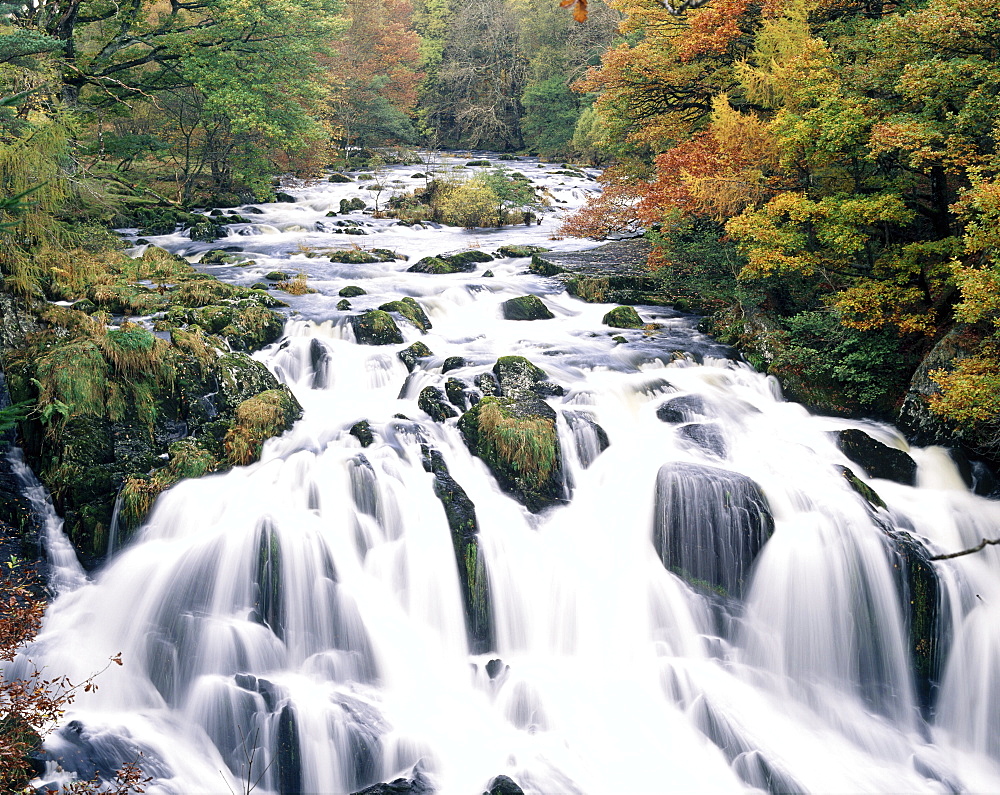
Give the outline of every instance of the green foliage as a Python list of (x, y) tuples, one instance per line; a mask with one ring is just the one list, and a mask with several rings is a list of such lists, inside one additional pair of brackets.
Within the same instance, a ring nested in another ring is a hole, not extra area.
[(539, 83), (532, 83), (527, 86), (522, 97), (525, 114), (522, 123), (526, 147), (545, 158), (556, 158), (568, 156), (572, 149), (572, 143), (577, 123), (580, 116), (580, 97), (570, 89), (564, 76), (555, 75)]

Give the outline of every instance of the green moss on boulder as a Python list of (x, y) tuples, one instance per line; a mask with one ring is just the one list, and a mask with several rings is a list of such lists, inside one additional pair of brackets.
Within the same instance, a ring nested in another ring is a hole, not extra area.
[(350, 320), (358, 344), (377, 345), (399, 344), (404, 341), (402, 334), (392, 317), (389, 313), (383, 310), (370, 310), (360, 315), (352, 316)]
[(536, 295), (527, 295), (510, 299), (501, 303), (501, 311), (504, 318), (508, 320), (523, 321), (551, 319), (556, 317)]
[(602, 322), (606, 325), (614, 328), (631, 329), (642, 328), (644, 323), (634, 308), (630, 306), (618, 306), (610, 311), (603, 317)]
[(403, 299), (386, 303), (380, 306), (379, 309), (386, 312), (395, 312), (401, 315), (422, 332), (426, 333), (432, 326), (430, 321), (423, 309), (416, 300), (411, 297), (404, 297)]

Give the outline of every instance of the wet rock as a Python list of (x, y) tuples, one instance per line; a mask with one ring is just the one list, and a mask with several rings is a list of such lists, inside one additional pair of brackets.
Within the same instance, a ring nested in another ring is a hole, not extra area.
[(302, 776), (302, 764), (297, 723), (294, 710), (291, 705), (286, 705), (281, 711), (278, 722), (277, 745), (275, 752), (279, 790), (284, 795), (303, 795)]
[(443, 259), (438, 257), (424, 257), (416, 263), (408, 268), (406, 272), (443, 275), (457, 272), (450, 263)]
[(851, 487), (855, 491), (873, 508), (887, 508), (886, 504), (876, 491), (859, 479), (848, 467), (836, 465), (835, 468), (847, 482)]
[(496, 379), (492, 373), (487, 372), (475, 376), (473, 380), (475, 385), (484, 396), (501, 396), (500, 387)]
[(703, 398), (695, 394), (689, 394), (669, 398), (656, 410), (656, 415), (661, 421), (669, 423), (678, 423), (685, 422), (707, 415), (706, 406)]
[(464, 382), (456, 378), (450, 378), (446, 380), (445, 391), (450, 402), (463, 411), (467, 408), (469, 402), (466, 393), (467, 386)]
[(725, 438), (719, 426), (713, 423), (690, 423), (678, 427), (678, 435), (709, 454), (719, 458), (725, 458), (728, 450)]
[(494, 278), (495, 276), (494, 272), (490, 269), (486, 270), (482, 275), (483, 278)]
[(336, 305), (336, 308), (340, 311), (346, 311), (350, 310), (352, 306), (349, 300), (345, 299), (340, 300)]
[(225, 226), (217, 223), (207, 218), (191, 226), (188, 231), (189, 237), (192, 241), (199, 241), (210, 242), (226, 236), (227, 232)]
[(848, 459), (862, 467), (868, 477), (892, 480), (905, 485), (915, 485), (917, 465), (908, 454), (900, 450), (888, 446), (878, 441), (859, 429), (846, 429), (834, 433), (837, 445)]
[(285, 281), (291, 278), (289, 273), (282, 271), (275, 270), (265, 274), (265, 279), (272, 281)]
[(353, 181), (351, 177), (338, 173), (334, 173), (329, 176), (328, 182), (333, 183), (348, 183)]
[(359, 440), (363, 449), (374, 443), (374, 437), (369, 420), (360, 420), (349, 428), (350, 434)]
[(360, 315), (352, 316), (350, 320), (358, 344), (375, 345), (381, 345), (398, 344), (404, 341), (402, 334), (391, 315), (382, 310), (370, 310)]
[(419, 763), (414, 768), (410, 778), (401, 777), (387, 783), (378, 783), (352, 793), (352, 795), (431, 795), (437, 791), (428, 777), (422, 772)]
[(509, 299), (501, 304), (502, 315), (506, 320), (525, 321), (551, 319), (556, 317), (536, 295), (527, 295)]
[(450, 255), (441, 255), (441, 258), (445, 260), (454, 268), (456, 272), (470, 272), (475, 269), (476, 263), (484, 263), (493, 261), (494, 257), (482, 251), (474, 249)]
[(550, 250), (544, 247), (532, 245), (506, 245), (500, 247), (497, 251), (498, 256), (510, 258), (522, 258), (529, 257), (536, 254), (544, 253)]
[(488, 791), (483, 795), (524, 795), (524, 792), (519, 785), (506, 775), (499, 775), (490, 782)]
[(460, 356), (453, 356), (445, 358), (442, 368), (442, 373), (446, 373), (452, 370), (459, 369), (466, 366), (466, 360)]
[(573, 433), (578, 458), (583, 468), (588, 468), (601, 453), (611, 445), (606, 432), (587, 412), (579, 411), (564, 411), (563, 415), (566, 419)]
[(330, 363), (332, 359), (329, 348), (318, 339), (314, 337), (310, 342), (309, 355), (310, 353), (310, 362), (313, 373), (312, 384), (313, 388), (321, 389), (329, 386), (330, 380)]
[(279, 192), (281, 191), (275, 193), (275, 201), (279, 203), (294, 203), (297, 201), (295, 197), (285, 192)]
[(470, 451), (484, 461), (502, 489), (516, 498), (532, 512), (536, 513), (564, 499), (562, 480), (563, 465), (562, 454), (555, 423), (555, 412), (541, 399), (532, 395), (518, 399), (485, 397), (459, 418), (459, 428)]
[(424, 343), (417, 341), (401, 351), (399, 351), (397, 355), (407, 367), (408, 371), (412, 372), (418, 363), (419, 359), (429, 357), (433, 355), (431, 351)]
[(417, 301), (411, 297), (404, 297), (403, 299), (386, 303), (380, 306), (379, 309), (386, 312), (395, 312), (401, 315), (422, 332), (426, 333), (433, 326), (423, 309)]
[(373, 253), (358, 248), (356, 249), (347, 249), (327, 252), (326, 255), (331, 262), (345, 264), (367, 264), (378, 263), (384, 261), (381, 257)]
[(644, 323), (634, 308), (630, 306), (619, 306), (606, 313), (602, 320), (603, 324), (614, 328), (631, 329), (643, 328)]
[(487, 571), (480, 552), (478, 540), (478, 523), (474, 505), (464, 490), (452, 477), (439, 451), (425, 446), (422, 450), (424, 469), (434, 474), (434, 492), (443, 505), (450, 529), (459, 573), (470, 651), (475, 654), (485, 653), (494, 647), (494, 633), (491, 603)]
[(486, 664), (485, 669), (488, 676), (492, 681), (510, 668), (500, 659), (491, 659)]
[(714, 467), (687, 463), (670, 463), (661, 467), (657, 476), (653, 536), (654, 545), (665, 567), (696, 585), (719, 589), (727, 595), (740, 596), (748, 584), (754, 559), (774, 531), (774, 522), (766, 499), (757, 484), (745, 475)]
[[(511, 398), (517, 399), (535, 394), (535, 386), (547, 380), (548, 376), (544, 371), (522, 356), (505, 356), (498, 359), (494, 366), (493, 370), (499, 390), (496, 394)], [(485, 395), (490, 394), (479, 378), (475, 383)]]
[(444, 422), (446, 419), (458, 416), (458, 412), (447, 403), (445, 395), (438, 387), (429, 386), (422, 389), (418, 397), (418, 407), (423, 411), (430, 415), (432, 419), (438, 422)]

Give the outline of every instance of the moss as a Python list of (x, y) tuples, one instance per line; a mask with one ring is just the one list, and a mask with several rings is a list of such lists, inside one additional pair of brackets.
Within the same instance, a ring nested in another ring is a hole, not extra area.
[(416, 300), (411, 297), (406, 297), (398, 301), (389, 302), (380, 306), (379, 309), (386, 312), (397, 312), (405, 318), (423, 333), (433, 327), (431, 323), (423, 309)]
[(644, 323), (634, 308), (630, 306), (618, 306), (607, 313), (602, 319), (602, 323), (614, 328), (631, 329), (642, 328)]
[(443, 275), (457, 272), (456, 268), (449, 262), (439, 257), (424, 257), (413, 265), (407, 268), (407, 272)]
[(351, 303), (346, 299), (342, 299), (336, 304), (336, 308), (340, 311), (347, 311), (351, 309)]
[(545, 304), (536, 295), (527, 295), (513, 298), (503, 302), (501, 306), (503, 317), (508, 320), (525, 321), (551, 319), (555, 317)]
[(235, 410), (235, 423), (225, 437), (224, 444), (228, 463), (235, 465), (246, 465), (259, 458), (262, 446), (266, 440), (288, 429), (301, 415), (301, 409), (287, 389), (276, 389), (263, 392), (243, 402)]
[(349, 285), (340, 289), (338, 293), (339, 296), (345, 298), (352, 298), (368, 294), (366, 293), (368, 292), (359, 286), (353, 285)]
[(522, 258), (531, 256), (549, 251), (549, 249), (540, 246), (528, 245), (508, 245), (500, 247), (497, 251), (499, 256), (511, 258)]
[(349, 264), (366, 264), (382, 262), (382, 258), (376, 255), (360, 249), (345, 249), (347, 250), (334, 251), (327, 253), (331, 262)]
[(265, 279), (277, 282), (286, 280), (291, 276), (287, 272), (275, 270), (270, 272), (265, 275)]
[(361, 315), (351, 316), (350, 321), (358, 344), (377, 345), (398, 344), (404, 342), (403, 337), (392, 316), (383, 310), (370, 310)]
[(486, 463), (504, 490), (514, 493), (534, 513), (561, 497), (560, 473), (561, 467), (559, 442), (554, 417), (544, 415), (533, 406), (506, 398), (485, 397), (459, 419), (459, 427), (470, 450)]
[(418, 359), (433, 356), (432, 352), (424, 343), (417, 341), (412, 344), (397, 354), (406, 366), (411, 373), (416, 365)]
[(591, 303), (606, 303), (610, 287), (609, 279), (604, 277), (574, 277), (567, 282), (567, 292), (583, 301)]

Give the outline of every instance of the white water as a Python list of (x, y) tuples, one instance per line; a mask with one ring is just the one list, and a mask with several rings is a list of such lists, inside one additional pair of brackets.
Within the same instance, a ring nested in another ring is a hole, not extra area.
[[(826, 792), (1000, 792), (1000, 549), (934, 564), (941, 577), (944, 672), (929, 721), (921, 717), (890, 541), (834, 467), (848, 464), (827, 432), (854, 426), (905, 450), (905, 440), (885, 426), (815, 417), (781, 398), (775, 382), (734, 361), (694, 330), (692, 319), (647, 306), (639, 312), (662, 330), (623, 332), (629, 344), (615, 345), (601, 319), (610, 306), (584, 304), (567, 295), (556, 281), (524, 274), (528, 260), (497, 260), (470, 274), (443, 276), (404, 273), (421, 256), (514, 242), (583, 249), (585, 240), (549, 240), (564, 208), (578, 206), (593, 183), (549, 174), (553, 169), (522, 161), (513, 166), (566, 200), (538, 226), (493, 230), (411, 229), (363, 216), (369, 236), (347, 237), (317, 230), (342, 197), (371, 197), (353, 185), (319, 183), (290, 189), (298, 203), (263, 205), (264, 213), (211, 246), (168, 235), (153, 242), (190, 255), (228, 244), (255, 254), (257, 266), (210, 268), (219, 278), (250, 285), (271, 270), (305, 271), (317, 293), (294, 299), (285, 339), (257, 355), (297, 394), (306, 415), (252, 466), (180, 484), (161, 497), (139, 536), (93, 578), (54, 601), (31, 658), (80, 681), (120, 651), (125, 663), (101, 674), (98, 692), (80, 696), (69, 717), (80, 722), (56, 735), (52, 751), (113, 768), (142, 749), (141, 766), (155, 778), (149, 793), (239, 793), (262, 772), (256, 792), (296, 791), (294, 768), (303, 792), (344, 793), (421, 768), (440, 793), (479, 793), (501, 772), (532, 793), (723, 792), (763, 789)], [(527, 356), (568, 392), (548, 402), (558, 411), (585, 411), (605, 429), (612, 444), (595, 458), (592, 433), (581, 460), (569, 419), (559, 421), (572, 500), (536, 516), (499, 490), (484, 464), (468, 452), (454, 422), (434, 423), (415, 405), (419, 390), (457, 376), (469, 383), (508, 353)], [(775, 531), (760, 552), (740, 600), (709, 596), (664, 568), (653, 546), (657, 478), (671, 462), (710, 466), (746, 476), (758, 484), (774, 516)], [(932, 449), (909, 451), (920, 464), (918, 489), (878, 479), (869, 483), (890, 506), (878, 518), (937, 551), (951, 552), (1000, 534), (1000, 506), (968, 493), (948, 457)], [(437, 448), (476, 508), (493, 601), (496, 650), (469, 655), (457, 570), (445, 515), (421, 462), (421, 443)], [(361, 284), (369, 294), (352, 300), (353, 313), (410, 294), (424, 306), (434, 325), (426, 336), (402, 322), (405, 345), (360, 347), (335, 304), (346, 284)], [(699, 396), (725, 450), (706, 453), (655, 412), (674, 393)], [(411, 261), (363, 266), (331, 264), (302, 248), (354, 244), (399, 250)], [(522, 293), (539, 294), (557, 316), (552, 321), (501, 321), (499, 302)], [(409, 375), (395, 352), (421, 338), (435, 354)], [(377, 442), (364, 451), (347, 429), (363, 417), (371, 422)], [(329, 352), (329, 378), (313, 379), (310, 346)], [(293, 727), (301, 765), (278, 760)], [(443, 375), (443, 358), (458, 355), (468, 365)], [(485, 669), (493, 658), (504, 664), (492, 680)], [(418, 168), (396, 168), (403, 183)], [(676, 350), (698, 351), (701, 365)]]

